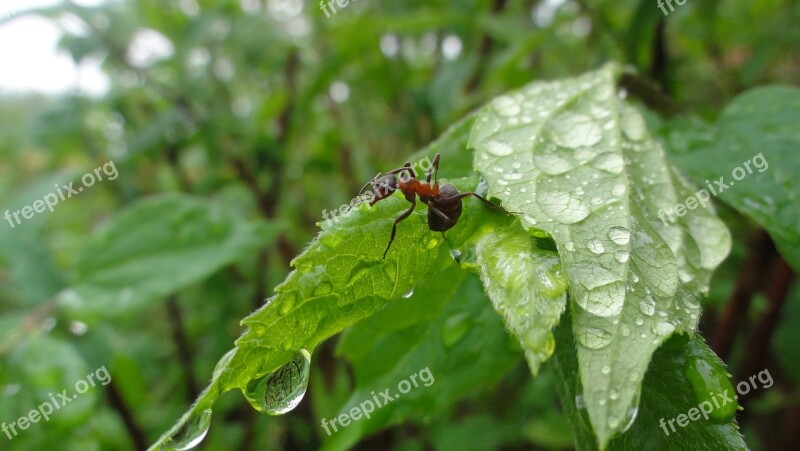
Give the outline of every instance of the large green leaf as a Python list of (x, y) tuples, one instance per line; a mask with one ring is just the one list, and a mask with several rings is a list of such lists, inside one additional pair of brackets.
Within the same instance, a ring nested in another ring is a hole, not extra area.
[(727, 106), (714, 127), (707, 128), (700, 125), (685, 130), (686, 122), (681, 122), (681, 128), (672, 127), (668, 135), (668, 141), (677, 152), (671, 153), (672, 158), (685, 172), (698, 180), (707, 191), (716, 192), (722, 200), (756, 221), (764, 227), (775, 241), (781, 253), (796, 270), (800, 269), (800, 186), (797, 182), (797, 174), (800, 167), (797, 151), (800, 146), (800, 135), (797, 124), (800, 117), (800, 88), (774, 86), (757, 88), (740, 95)]
[[(732, 414), (737, 405), (733, 398), (735, 394), (724, 365), (697, 333), (691, 339), (683, 335), (675, 335), (654, 353), (644, 379), (640, 406), (632, 406), (623, 429), (627, 432), (609, 442), (607, 450), (640, 450), (647, 449), (670, 450), (747, 450)], [(559, 382), (558, 387), (564, 409), (572, 423), (579, 450), (597, 450), (595, 436), (586, 414), (586, 406), (580, 386), (571, 375), (578, 371), (578, 358), (569, 321), (563, 321), (556, 332), (558, 342), (554, 360)], [(706, 410), (706, 414), (692, 411), (691, 416), (700, 417), (682, 427), (676, 421), (680, 415), (688, 416), (694, 408)], [(694, 370), (699, 367), (710, 369), (704, 374), (699, 374)], [(697, 390), (697, 386), (702, 386), (703, 390)]]
[(588, 414), (602, 448), (623, 427), (630, 409), (638, 403), (640, 386), (653, 351), (674, 331), (693, 332), (700, 313), (696, 291), (706, 288), (710, 273), (729, 251), (730, 237), (724, 225), (708, 209), (699, 209), (675, 223), (659, 220), (659, 211), (673, 209), (686, 187), (666, 162), (662, 149), (650, 136), (639, 112), (617, 97), (615, 81), (620, 70), (614, 64), (576, 78), (546, 83), (535, 83), (495, 99), (479, 113), (469, 141), (476, 150), (475, 166), (490, 184), (489, 194), (501, 199), (507, 210), (521, 213), (523, 227), (534, 233), (548, 232), (555, 239), (569, 286), (580, 372)]
[[(357, 387), (347, 401), (335, 411), (326, 412), (328, 421), (372, 398), (372, 393), (379, 393), (388, 388), (399, 398), (373, 412), (370, 419), (362, 418), (337, 432), (329, 427), (331, 434), (324, 449), (347, 449), (365, 436), (384, 427), (409, 419), (424, 420), (435, 416), (467, 393), (485, 388), (509, 370), (519, 360), (519, 353), (508, 346), (508, 337), (499, 318), (490, 307), (478, 278), (456, 267), (452, 267), (445, 272), (429, 278), (406, 300), (390, 304), (387, 308), (347, 330), (339, 343), (339, 352), (353, 364)], [(398, 384), (416, 374), (419, 385), (406, 394), (398, 393)], [(420, 380), (419, 373), (427, 368), (430, 374), (427, 384)]]
[(259, 249), (276, 236), (278, 227), (257, 221), (251, 221), (213, 203), (183, 195), (168, 194), (144, 200), (129, 207), (110, 220), (108, 224), (88, 242), (76, 262), (73, 285), (59, 295), (62, 305), (84, 318), (116, 314), (132, 307), (161, 299), (205, 278), (221, 268)]
[[(398, 193), (371, 208), (362, 203), (349, 214), (323, 224), (323, 231), (292, 264), (295, 269), (276, 290), (265, 306), (242, 321), (248, 329), (236, 342), (236, 347), (220, 361), (210, 385), (181, 420), (154, 445), (154, 449), (168, 445), (175, 436), (203, 419), (204, 414), (222, 393), (237, 388), (244, 392), (292, 360), (302, 348), (311, 352), (322, 341), (356, 322), (381, 310), (407, 293), (423, 281), (455, 264), (443, 237), (429, 230), (423, 207), (401, 223), (397, 236), (386, 259), (382, 259), (393, 221), (409, 206), (404, 198)], [(444, 156), (464, 153), (470, 119), (454, 126), (422, 154), (441, 152)], [(457, 244), (467, 239), (482, 219), (498, 214), (472, 203), (465, 207), (464, 220), (448, 233), (450, 244)], [(463, 190), (473, 189), (477, 181), (475, 177), (450, 181)]]

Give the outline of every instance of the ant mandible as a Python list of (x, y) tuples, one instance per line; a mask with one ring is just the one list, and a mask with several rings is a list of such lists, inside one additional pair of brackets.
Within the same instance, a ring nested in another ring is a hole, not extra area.
[[(390, 197), (394, 191), (399, 189), (412, 206), (402, 214), (394, 221), (389, 242), (383, 255), (384, 260), (395, 238), (398, 224), (410, 216), (416, 206), (416, 196), (420, 201), (428, 206), (427, 220), (429, 229), (443, 233), (456, 225), (462, 212), (462, 199), (469, 196), (473, 196), (488, 206), (499, 211), (504, 211), (485, 198), (473, 192), (466, 192), (462, 193), (450, 183), (438, 184), (438, 170), (440, 158), (440, 154), (436, 153), (432, 166), (427, 172), (427, 176), (424, 182), (420, 182), (409, 161), (402, 167), (377, 176), (365, 184), (358, 194), (362, 194), (372, 184), (375, 197), (369, 201), (369, 206), (373, 205), (379, 201)], [(404, 173), (408, 173), (407, 178), (399, 175)], [(382, 191), (376, 188), (380, 186), (386, 188)], [(433, 184), (430, 183), (433, 175)]]

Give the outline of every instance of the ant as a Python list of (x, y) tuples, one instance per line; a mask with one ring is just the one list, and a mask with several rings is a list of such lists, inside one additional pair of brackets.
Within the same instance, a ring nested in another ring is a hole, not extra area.
[[(462, 193), (450, 183), (438, 184), (438, 170), (440, 158), (440, 154), (436, 153), (432, 166), (427, 172), (427, 176), (424, 182), (420, 182), (409, 161), (402, 167), (380, 174), (365, 184), (359, 192), (359, 196), (364, 193), (368, 186), (372, 185), (375, 197), (369, 200), (369, 206), (373, 205), (379, 201), (390, 197), (395, 190), (399, 189), (412, 206), (402, 214), (394, 221), (389, 242), (383, 255), (384, 260), (396, 235), (397, 224), (409, 217), (416, 207), (416, 196), (420, 201), (428, 206), (428, 226), (431, 231), (445, 232), (456, 225), (462, 212), (462, 199), (469, 196), (473, 196), (488, 206), (499, 211), (504, 211), (482, 196), (473, 192), (466, 192)], [(383, 192), (378, 187), (384, 187)], [(404, 178), (401, 174), (408, 174)], [(434, 180), (431, 185), (432, 175)]]

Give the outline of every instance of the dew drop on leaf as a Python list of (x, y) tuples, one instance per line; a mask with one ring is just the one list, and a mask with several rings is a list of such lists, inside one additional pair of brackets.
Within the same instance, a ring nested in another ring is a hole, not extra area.
[(592, 349), (601, 349), (609, 345), (613, 340), (613, 336), (609, 331), (594, 327), (587, 327), (583, 330), (576, 332), (576, 338), (578, 343), (587, 348)]
[(172, 450), (181, 451), (193, 449), (204, 439), (208, 432), (211, 423), (212, 409), (206, 409), (201, 414), (188, 418), (179, 431), (176, 432), (165, 444), (161, 449), (166, 450)]
[(621, 245), (627, 245), (630, 240), (630, 234), (629, 230), (623, 227), (612, 227), (609, 231), (608, 235), (609, 239), (616, 244)]
[(509, 155), (513, 153), (513, 149), (511, 145), (505, 141), (499, 140), (493, 140), (486, 143), (486, 148), (488, 152), (496, 156), (505, 156)]
[(313, 293), (314, 296), (323, 296), (331, 293), (333, 289), (332, 284), (326, 281), (322, 282), (314, 288)]
[(587, 241), (587, 247), (592, 253), (597, 254), (601, 254), (605, 251), (603, 244), (598, 240), (594, 239)]
[(402, 298), (407, 299), (411, 298), (412, 297), (414, 293), (414, 289), (412, 287), (412, 289), (408, 291), (402, 295)]
[(304, 349), (297, 351), (289, 362), (274, 372), (265, 376), (251, 380), (242, 391), (245, 397), (256, 410), (273, 415), (281, 415), (292, 410), (300, 403), (304, 396), (307, 388), (310, 371), (310, 353)]

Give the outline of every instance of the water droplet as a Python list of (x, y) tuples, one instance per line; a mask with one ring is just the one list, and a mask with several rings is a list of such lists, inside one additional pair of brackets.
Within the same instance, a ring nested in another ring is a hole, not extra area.
[(646, 135), (646, 125), (641, 115), (634, 111), (628, 111), (624, 118), (620, 124), (625, 135), (632, 141), (640, 141), (644, 139)]
[(601, 254), (605, 251), (603, 244), (599, 240), (593, 239), (587, 242), (587, 248), (592, 252), (595, 254)]
[(609, 417), (609, 421), (608, 423), (610, 428), (614, 429), (618, 427), (619, 425), (619, 420), (614, 417)]
[(304, 396), (307, 388), (310, 370), (310, 353), (304, 349), (297, 351), (289, 362), (274, 372), (265, 376), (251, 380), (243, 391), (244, 396), (256, 410), (273, 415), (280, 415), (292, 410), (300, 403)]
[(218, 378), (224, 371), (227, 367), (230, 362), (233, 358), (238, 350), (238, 347), (235, 347), (222, 356), (216, 365), (213, 371), (212, 379)]
[(504, 141), (498, 140), (490, 140), (486, 145), (486, 150), (490, 153), (496, 156), (505, 156), (513, 154), (513, 147), (508, 143)]
[(616, 184), (612, 189), (612, 195), (616, 197), (619, 197), (625, 194), (626, 190), (625, 186), (622, 184)]
[(601, 368), (601, 373), (606, 375), (610, 373), (610, 367), (607, 365), (606, 365)]
[(498, 113), (503, 116), (509, 117), (518, 115), (520, 112), (520, 107), (519, 102), (508, 96), (503, 95), (494, 99), (492, 102), (493, 106)]
[(441, 331), (441, 336), (444, 346), (450, 348), (459, 341), (467, 332), (470, 328), (471, 324), (471, 317), (465, 313), (458, 313), (448, 318), (443, 325)]
[(580, 395), (576, 395), (575, 400), (575, 404), (577, 409), (581, 410), (585, 409), (585, 404), (583, 398), (583, 396), (579, 394)]
[(328, 294), (332, 292), (333, 288), (330, 282), (325, 281), (322, 282), (314, 288), (313, 293), (314, 296), (323, 296)]
[(592, 146), (600, 142), (603, 136), (602, 128), (598, 124), (593, 118), (587, 115), (576, 113), (567, 113), (560, 116), (553, 121), (553, 127), (549, 130), (551, 139), (556, 143), (564, 147), (575, 148), (583, 146)]
[(613, 335), (609, 332), (599, 328), (591, 327), (587, 327), (582, 330), (577, 332), (576, 336), (578, 343), (590, 349), (601, 349), (609, 345), (613, 340)]
[(678, 274), (680, 279), (683, 283), (687, 283), (691, 282), (694, 278), (694, 275), (685, 269), (684, 268), (680, 268), (678, 272)]
[(583, 197), (571, 192), (562, 191), (557, 188), (558, 182), (554, 182), (546, 183), (542, 182), (536, 197), (537, 203), (545, 214), (558, 221), (568, 224), (572, 224), (580, 221), (586, 218), (591, 212), (590, 208), (584, 201)]
[[(644, 314), (648, 316), (652, 316), (655, 312), (656, 305), (656, 301), (652, 294), (646, 289), (646, 294), (644, 298), (640, 301), (639, 306), (639, 310)], [(637, 325), (642, 325), (637, 322)]]
[(173, 435), (166, 444), (166, 448), (181, 451), (188, 450), (194, 448), (201, 443), (207, 434), (211, 423), (212, 409), (205, 409), (202, 413), (189, 418), (183, 425), (180, 430)]
[(605, 152), (595, 157), (591, 164), (596, 168), (614, 174), (620, 174), (624, 168), (624, 160), (619, 154), (611, 152)]
[(575, 247), (574, 243), (570, 241), (566, 243), (565, 243), (564, 247), (566, 248), (564, 249), (570, 252), (574, 251)]
[(407, 299), (412, 297), (414, 293), (414, 289), (412, 288), (401, 296), (402, 298)]
[(295, 292), (291, 291), (286, 293), (277, 300), (279, 301), (278, 308), (280, 314), (285, 315), (291, 311), (294, 307), (296, 300), (296, 296)]
[(669, 322), (663, 321), (659, 321), (655, 327), (655, 333), (662, 336), (667, 336), (671, 334), (675, 329), (675, 325)]
[(630, 234), (629, 230), (623, 227), (612, 227), (609, 231), (608, 236), (610, 240), (619, 245), (627, 245), (630, 240)]
[(613, 389), (612, 388), (609, 392), (609, 399), (613, 401), (614, 400), (618, 399), (619, 395), (619, 393), (617, 390)]
[(332, 249), (337, 247), (342, 242), (344, 238), (344, 234), (335, 232), (325, 232), (320, 235), (320, 242), (327, 247)]
[(629, 255), (627, 251), (621, 250), (614, 253), (614, 257), (618, 262), (623, 263), (627, 262), (629, 258)]
[(626, 337), (630, 335), (631, 331), (628, 325), (622, 325), (621, 328), (621, 334)]
[(686, 292), (682, 297), (683, 304), (689, 309), (700, 309), (700, 302), (699, 298), (694, 293)]
[(638, 326), (642, 326), (644, 321), (642, 317), (637, 317), (635, 320), (635, 324)]

